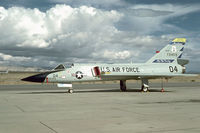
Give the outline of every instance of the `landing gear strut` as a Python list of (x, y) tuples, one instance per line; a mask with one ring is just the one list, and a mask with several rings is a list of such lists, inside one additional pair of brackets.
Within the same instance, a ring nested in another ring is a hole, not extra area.
[(69, 90), (68, 88), (68, 93), (73, 93), (73, 89), (71, 87)]
[(73, 93), (73, 91), (72, 84), (66, 84), (58, 83), (57, 86), (60, 87), (69, 88), (68, 91), (68, 93)]
[(149, 91), (149, 87), (148, 83), (149, 85), (148, 79), (141, 79), (141, 91), (144, 92), (148, 92)]
[(126, 80), (120, 80), (120, 90), (124, 92), (125, 90), (126, 92)]

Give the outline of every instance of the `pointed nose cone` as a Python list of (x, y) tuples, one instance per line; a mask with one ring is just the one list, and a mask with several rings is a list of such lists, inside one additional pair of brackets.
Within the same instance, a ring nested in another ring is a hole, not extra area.
[(36, 82), (40, 82), (41, 83), (42, 81), (43, 83), (49, 73), (42, 73), (40, 74), (39, 74), (28, 77), (21, 79), (23, 81)]

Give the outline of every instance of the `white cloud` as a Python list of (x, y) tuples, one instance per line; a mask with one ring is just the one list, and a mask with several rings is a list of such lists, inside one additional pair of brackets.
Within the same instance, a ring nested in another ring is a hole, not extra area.
[(191, 13), (198, 11), (200, 11), (200, 6), (199, 4), (193, 5), (186, 5), (166, 4), (141, 4), (137, 4), (125, 9), (121, 10), (127, 15), (124, 15), (124, 18), (119, 21), (121, 21), (119, 25), (119, 28), (120, 26), (121, 30), (134, 31), (142, 35), (147, 34), (151, 34), (157, 31), (177, 31), (182, 32), (181, 29), (180, 29), (176, 26), (165, 23), (165, 21), (171, 19), (169, 18), (174, 18)]
[(29, 64), (31, 65), (34, 63), (39, 64), (33, 60), (41, 61), (46, 60), (48, 64), (53, 64), (49, 62), (54, 60), (54, 63), (58, 63), (55, 61), (69, 62), (79, 58), (87, 58), (92, 55), (93, 52), (98, 52), (97, 47), (101, 47), (102, 44), (113, 37), (118, 31), (114, 24), (121, 18), (122, 14), (116, 11), (112, 10), (109, 11), (97, 9), (93, 7), (82, 6), (78, 8), (73, 8), (67, 5), (57, 5), (42, 13), (39, 9), (28, 9), (20, 7), (13, 7), (6, 9), (2, 7), (0, 9), (2, 16), (0, 22), (0, 46), (3, 51), (1, 51), (4, 56), (2, 54), (5, 60), (6, 56), (4, 55), (9, 55), (13, 57), (25, 56), (28, 58), (32, 58), (33, 62)]
[(18, 62), (23, 61), (30, 61), (31, 58), (25, 57), (20, 56), (22, 57), (15, 56), (17, 57), (13, 57), (13, 56), (1, 53), (0, 54), (0, 58), (4, 61), (17, 61), (15, 62), (20, 61)]
[(101, 7), (105, 7), (103, 8), (107, 7), (118, 6), (127, 5), (125, 4), (127, 3), (122, 0), (50, 0), (51, 3), (58, 3), (63, 4), (63, 3), (71, 5), (79, 6), (82, 5), (92, 6)]
[(124, 51), (120, 51), (118, 52), (105, 50), (103, 54), (103, 57), (108, 59), (112, 59), (110, 60), (115, 59), (125, 59), (129, 58), (131, 54), (130, 53), (130, 52), (126, 50)]
[(7, 15), (6, 10), (2, 7), (0, 7), (0, 20), (3, 20)]
[(16, 45), (16, 46), (21, 47), (36, 47), (41, 48), (50, 46), (48, 45), (50, 44), (43, 39), (37, 38), (29, 38), (29, 40), (25, 40), (25, 41)]
[(131, 9), (151, 9), (153, 11), (158, 11), (159, 14), (160, 12), (161, 11), (175, 13), (177, 15), (181, 15), (196, 11), (200, 10), (199, 7), (200, 5), (198, 4), (189, 5), (185, 5), (169, 4), (147, 4), (149, 5), (145, 4), (147, 5), (143, 4), (138, 4), (133, 6), (132, 5)]
[[(154, 51), (158, 50), (164, 46), (176, 35), (176, 37), (181, 34), (159, 35), (161, 36), (152, 35), (153, 32), (159, 31), (166, 32), (172, 30), (183, 32), (183, 30), (174, 25), (164, 23), (170, 18), (176, 17), (199, 10), (197, 5), (185, 6), (167, 4), (162, 5), (138, 5), (130, 6), (126, 9), (113, 10), (99, 9), (92, 6), (88, 6), (72, 7), (68, 5), (56, 5), (44, 12), (37, 9), (29, 9), (21, 7), (13, 7), (6, 9), (0, 6), (0, 58), (9, 65), (13, 63), (17, 65), (22, 64), (26, 66), (52, 66), (64, 62), (64, 63), (73, 62), (123, 62), (133, 60), (134, 62), (143, 61), (153, 55)], [(103, 3), (94, 0), (93, 4), (101, 4)], [(114, 0), (110, 3), (117, 2), (122, 2), (119, 0)], [(185, 32), (184, 35), (188, 35)]]

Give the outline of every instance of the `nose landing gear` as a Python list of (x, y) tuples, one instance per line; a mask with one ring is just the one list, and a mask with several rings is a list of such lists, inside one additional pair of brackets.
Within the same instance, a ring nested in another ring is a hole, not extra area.
[(60, 87), (69, 88), (68, 91), (68, 93), (73, 93), (73, 91), (72, 84), (66, 84), (58, 83), (57, 86)]

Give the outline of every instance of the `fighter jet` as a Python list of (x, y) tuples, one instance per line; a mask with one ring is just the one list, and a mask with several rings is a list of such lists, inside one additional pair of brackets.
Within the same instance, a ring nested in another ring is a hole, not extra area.
[(35, 75), (22, 79), (24, 81), (38, 82), (45, 83), (57, 83), (58, 87), (64, 87), (68, 88), (68, 92), (71, 93), (73, 92), (72, 84), (75, 82), (94, 81), (103, 81), (120, 80), (120, 91), (127, 91), (126, 82), (128, 80), (141, 80), (141, 90), (145, 92), (149, 91), (149, 84), (148, 80), (150, 79), (165, 78), (169, 78), (179, 76), (196, 76), (191, 74), (184, 74), (186, 70), (185, 65), (189, 63), (189, 60), (183, 59), (181, 58), (183, 53), (184, 48), (186, 43), (186, 38), (175, 38), (171, 43), (167, 44), (164, 48), (159, 51), (156, 51), (156, 54), (145, 63), (139, 63), (117, 64), (73, 64), (69, 67), (65, 67), (64, 65), (59, 65), (54, 69), (50, 71)]

